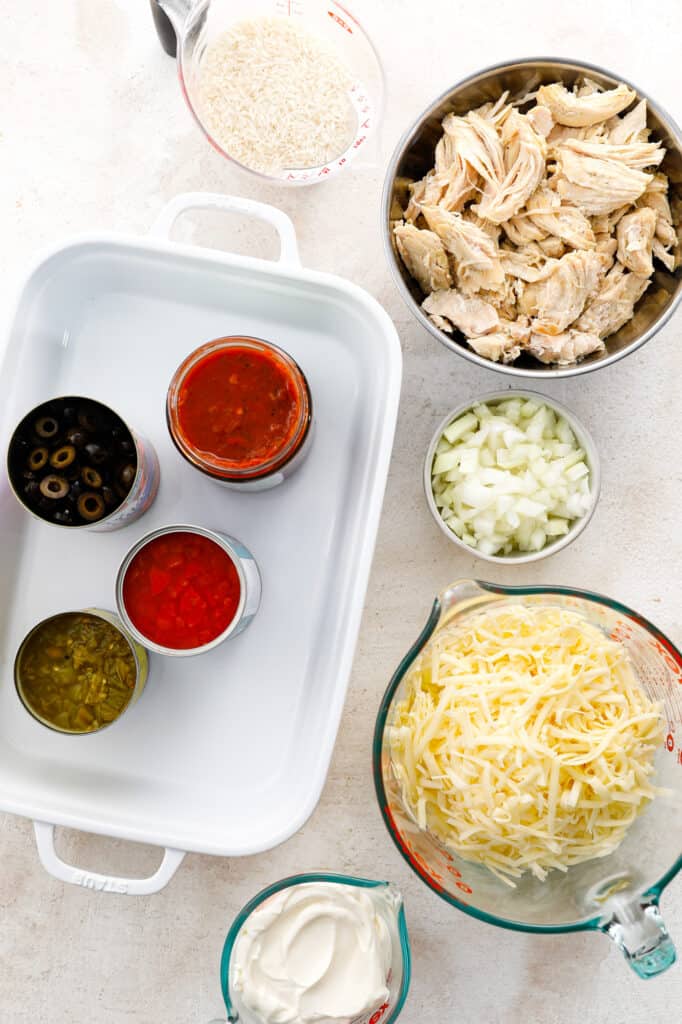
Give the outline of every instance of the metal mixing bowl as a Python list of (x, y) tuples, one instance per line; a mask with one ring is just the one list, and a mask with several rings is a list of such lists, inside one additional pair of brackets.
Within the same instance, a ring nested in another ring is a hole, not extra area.
[(569, 87), (585, 73), (605, 89), (613, 88), (620, 82), (626, 83), (648, 102), (648, 125), (653, 129), (652, 137), (662, 142), (667, 152), (660, 169), (670, 177), (670, 199), (676, 196), (682, 201), (682, 134), (672, 118), (640, 89), (624, 77), (583, 62), (550, 58), (530, 58), (500, 64), (473, 74), (444, 93), (418, 118), (401, 139), (392, 157), (385, 182), (382, 205), (383, 235), (390, 268), (401, 295), (415, 317), (435, 338), (452, 351), (476, 364), (510, 375), (548, 379), (583, 374), (612, 363), (634, 351), (651, 338), (669, 319), (682, 297), (682, 267), (671, 274), (656, 261), (653, 281), (636, 308), (634, 318), (608, 339), (606, 352), (588, 357), (581, 363), (563, 367), (545, 366), (526, 354), (513, 365), (494, 363), (477, 355), (466, 344), (461, 334), (448, 335), (434, 326), (420, 308), (424, 295), (403, 264), (394, 247), (392, 225), (401, 218), (409, 200), (409, 184), (422, 178), (433, 166), (435, 146), (442, 133), (441, 121), (449, 111), (460, 115), (509, 91), (512, 97), (544, 84), (560, 80)]

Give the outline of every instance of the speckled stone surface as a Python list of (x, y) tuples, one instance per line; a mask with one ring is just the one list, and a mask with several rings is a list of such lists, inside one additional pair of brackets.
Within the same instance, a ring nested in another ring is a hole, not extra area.
[[(680, 119), (679, 72), (682, 9), (675, 0), (661, 0), (649, 9), (630, 0), (574, 0), (569, 4), (387, 0), (357, 0), (353, 5), (374, 36), (387, 70), (388, 102), (380, 164), (303, 192), (263, 188), (233, 171), (204, 143), (182, 102), (173, 63), (156, 44), (146, 0), (4, 0), (0, 68), (0, 315), (5, 315), (11, 284), (39, 248), (77, 231), (117, 229), (143, 233), (166, 200), (187, 189), (232, 192), (278, 204), (295, 220), (304, 264), (335, 272), (361, 284), (382, 302), (397, 324), (405, 355), (403, 395), (394, 453), (356, 662), (329, 777), (319, 806), (302, 831), (278, 850), (235, 861), (190, 855), (165, 891), (150, 898), (129, 898), (97, 894), (53, 881), (38, 862), (29, 822), (0, 814), (0, 1022), (16, 1024), (202, 1024), (222, 1014), (217, 965), (224, 935), (236, 911), (262, 886), (289, 873), (317, 867), (395, 880), (405, 892), (414, 956), (414, 982), (402, 1019), (408, 1024), (622, 1024), (656, 1024), (680, 1018), (682, 970), (679, 965), (657, 981), (638, 982), (606, 939), (593, 934), (537, 937), (491, 928), (449, 908), (412, 876), (390, 841), (378, 814), (370, 775), (370, 741), (377, 706), (391, 671), (418, 632), (435, 593), (454, 578), (475, 574), (505, 582), (553, 582), (594, 588), (631, 604), (682, 641), (681, 549), (682, 315), (678, 315), (647, 348), (606, 371), (546, 386), (546, 392), (567, 403), (593, 431), (603, 459), (601, 505), (588, 529), (570, 549), (524, 570), (495, 570), (454, 549), (431, 522), (421, 492), (421, 462), (432, 430), (448, 409), (470, 396), (500, 386), (503, 378), (451, 356), (414, 323), (392, 284), (382, 252), (378, 206), (384, 164), (401, 131), (432, 98), (465, 73), (507, 57), (552, 53), (601, 63), (639, 83)], [(159, 861), (156, 850), (64, 831), (59, 849), (84, 868), (143, 875)], [(203, 216), (178, 227), (179, 236), (266, 257), (276, 250), (270, 234), (241, 220)], [(664, 895), (663, 908), (670, 931), (682, 945), (682, 888), (678, 879)]]

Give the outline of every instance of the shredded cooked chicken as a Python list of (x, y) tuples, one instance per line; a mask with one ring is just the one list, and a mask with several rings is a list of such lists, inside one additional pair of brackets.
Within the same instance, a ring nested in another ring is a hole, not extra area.
[(396, 244), (401, 257), (407, 268), (425, 293), (429, 293), (438, 289), (448, 288), (452, 283), (447, 254), (439, 237), (434, 232), (421, 230), (410, 224), (398, 224), (394, 230)]
[(577, 330), (595, 334), (603, 339), (614, 333), (632, 318), (635, 305), (650, 283), (650, 279), (626, 271), (619, 262), (612, 269), (606, 276), (597, 295), (588, 305), (574, 325)]
[(595, 88), (588, 93), (570, 92), (561, 82), (539, 87), (537, 98), (538, 104), (547, 107), (558, 124), (574, 127), (591, 126), (604, 121), (626, 109), (636, 97), (635, 93), (622, 83), (614, 89), (600, 92), (595, 83), (590, 83)]
[(608, 130), (608, 143), (616, 145), (621, 145), (639, 142), (647, 142), (650, 132), (646, 123), (647, 114), (646, 101), (642, 100), (622, 117), (614, 117), (605, 123)]
[(604, 342), (598, 335), (579, 331), (574, 328), (567, 331), (554, 335), (532, 332), (528, 345), (528, 349), (540, 362), (562, 365), (569, 365), (594, 352), (603, 352), (605, 348)]
[(501, 138), (504, 154), (504, 173), (501, 178), (487, 182), (480, 202), (472, 208), (481, 217), (499, 225), (511, 217), (519, 210), (534, 191), (545, 174), (546, 144), (543, 136), (537, 134), (527, 117), (512, 109), (502, 125)]
[(564, 241), (574, 249), (592, 249), (595, 244), (594, 233), (588, 218), (578, 208), (563, 203), (559, 195), (543, 183), (529, 199), (526, 208), (525, 215), (549, 236), (555, 236)]
[(609, 142), (568, 139), (561, 143), (559, 149), (568, 149), (578, 154), (623, 163), (625, 166), (639, 170), (660, 164), (665, 154), (665, 150), (658, 143), (636, 142), (626, 144), (614, 145)]
[(622, 265), (639, 276), (648, 277), (653, 274), (653, 266), (652, 251), (657, 219), (655, 211), (650, 208), (644, 207), (626, 215), (620, 220), (617, 226), (617, 258)]
[(520, 318), (515, 321), (501, 319), (498, 328), (482, 336), (468, 338), (469, 344), (477, 354), (492, 361), (507, 363), (514, 362), (519, 356), (523, 348), (527, 347), (531, 333), (527, 318)]
[(560, 334), (580, 315), (588, 299), (595, 294), (604, 273), (604, 264), (598, 252), (576, 251), (567, 254), (557, 261), (550, 274), (538, 281), (526, 285), (519, 301), (519, 308), (522, 313), (536, 318), (533, 323), (533, 328), (547, 334)]
[(605, 349), (604, 340), (630, 320), (653, 275), (656, 261), (672, 273), (682, 262), (681, 228), (682, 210), (669, 203), (669, 178), (658, 169), (667, 152), (647, 125), (647, 105), (624, 83), (606, 91), (587, 76), (569, 88), (561, 82), (541, 84), (537, 78), (523, 96), (505, 93), (465, 114), (446, 114), (435, 148), (433, 169), (411, 184), (409, 204), (394, 229), (397, 252), (425, 295), (421, 306), (435, 327), (450, 334), (459, 330), (473, 350), (490, 361), (510, 363), (524, 354), (545, 363), (565, 366)]
[(463, 295), (454, 288), (442, 291), (436, 291), (427, 297), (422, 306), (425, 312), (430, 315), (446, 319), (452, 326), (466, 335), (478, 336), (495, 329), (499, 324), (499, 317), (495, 308), (489, 303), (478, 297), (470, 298)]
[(469, 294), (485, 289), (493, 289), (502, 285), (504, 278), (497, 242), (485, 231), (456, 213), (452, 213), (439, 207), (422, 207), (422, 213), (430, 229), (437, 234), (446, 249), (454, 258), (456, 280), (462, 291)]
[(556, 155), (557, 172), (549, 184), (558, 191), (563, 200), (579, 208), (588, 215), (608, 214), (626, 204), (632, 204), (644, 193), (653, 176), (606, 157), (590, 156), (575, 151), (570, 147), (571, 139), (559, 146)]

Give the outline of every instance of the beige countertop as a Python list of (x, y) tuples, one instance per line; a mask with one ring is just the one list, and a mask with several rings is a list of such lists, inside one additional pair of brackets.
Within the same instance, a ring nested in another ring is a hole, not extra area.
[[(575, 0), (569, 5), (483, 0), (471, 5), (444, 0), (355, 0), (353, 7), (374, 36), (387, 71), (388, 103), (380, 162), (310, 190), (263, 188), (233, 171), (203, 142), (182, 102), (173, 63), (157, 46), (145, 0), (26, 0), (4, 4), (0, 82), (0, 213), (2, 313), (11, 282), (40, 247), (78, 231), (116, 229), (143, 233), (167, 199), (189, 190), (233, 192), (280, 205), (295, 221), (304, 265), (337, 273), (363, 285), (385, 306), (397, 325), (404, 351), (404, 385), (394, 453), (354, 671), (328, 780), (319, 806), (304, 828), (284, 846), (263, 855), (230, 860), (190, 855), (165, 891), (145, 899), (93, 893), (52, 880), (39, 865), (29, 822), (0, 814), (0, 1021), (11, 1024), (203, 1024), (222, 1012), (217, 966), (226, 930), (238, 909), (265, 884), (291, 873), (318, 868), (395, 880), (405, 893), (414, 957), (414, 979), (403, 1019), (407, 1024), (584, 1024), (649, 1024), (678, 1018), (682, 992), (681, 966), (649, 984), (638, 981), (606, 939), (592, 934), (539, 937), (495, 929), (454, 911), (425, 888), (403, 863), (380, 820), (371, 780), (370, 741), (378, 703), (394, 666), (416, 636), (436, 592), (458, 576), (477, 575), (502, 582), (559, 583), (599, 590), (632, 605), (676, 639), (682, 641), (682, 534), (680, 530), (682, 406), (680, 399), (682, 313), (643, 350), (601, 373), (546, 385), (546, 393), (568, 404), (593, 432), (603, 460), (602, 498), (591, 525), (571, 548), (525, 569), (497, 569), (475, 561), (449, 544), (432, 523), (421, 492), (421, 462), (433, 429), (448, 409), (470, 396), (505, 384), (500, 376), (452, 356), (414, 322), (393, 286), (382, 251), (378, 207), (384, 165), (401, 131), (431, 99), (462, 75), (505, 58), (549, 53), (598, 62), (634, 80), (680, 119), (679, 72), (682, 9), (675, 0), (659, 0), (653, 16), (631, 0)], [(143, 874), (159, 861), (155, 849), (63, 831), (59, 847), (69, 859), (88, 869)], [(177, 231), (211, 244), (267, 257), (275, 250), (271, 235), (240, 220), (203, 215)], [(682, 887), (677, 879), (664, 894), (663, 909), (672, 936), (682, 945)]]

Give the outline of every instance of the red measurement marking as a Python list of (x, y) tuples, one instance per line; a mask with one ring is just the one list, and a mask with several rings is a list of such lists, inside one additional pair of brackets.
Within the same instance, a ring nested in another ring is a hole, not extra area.
[(455, 877), (461, 879), (462, 875), (461, 874), (457, 869), (451, 866), (447, 867), (448, 872), (452, 874)]
[(662, 643), (658, 642), (655, 642), (654, 647), (661, 656), (665, 664), (675, 675), (679, 676), (682, 674), (682, 670), (679, 665), (674, 659), (671, 654), (668, 653)]
[(368, 1024), (378, 1024), (378, 1022), (386, 1012), (389, 1007), (389, 1003), (384, 1003), (371, 1017)]
[(616, 641), (620, 641), (630, 639), (632, 636), (632, 630), (630, 626), (624, 623), (619, 623), (613, 630), (610, 635), (610, 638)]
[(336, 23), (350, 34), (352, 34), (352, 28), (341, 18), (336, 14), (329, 9), (328, 14)]
[(457, 888), (466, 893), (469, 894), (473, 892), (472, 888), (463, 882), (457, 882), (456, 884)]
[(362, 144), (363, 144), (366, 139), (366, 136), (362, 136), (355, 141), (353, 145), (353, 148), (357, 148)]
[(666, 738), (666, 746), (668, 751), (673, 752), (675, 744), (674, 737), (669, 733)]

